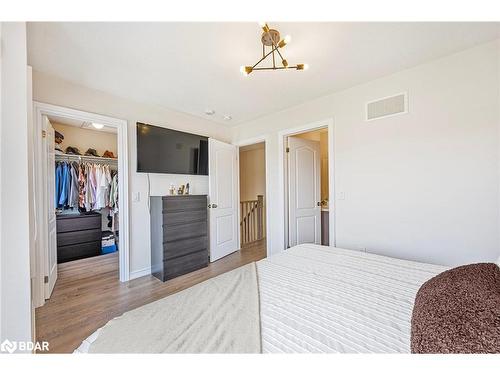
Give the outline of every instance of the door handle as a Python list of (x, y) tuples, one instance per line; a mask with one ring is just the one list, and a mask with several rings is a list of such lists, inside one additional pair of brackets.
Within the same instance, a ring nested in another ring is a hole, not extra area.
[(210, 204), (209, 203), (208, 208), (217, 208), (217, 204)]
[(317, 202), (317, 206), (321, 206), (321, 202)]

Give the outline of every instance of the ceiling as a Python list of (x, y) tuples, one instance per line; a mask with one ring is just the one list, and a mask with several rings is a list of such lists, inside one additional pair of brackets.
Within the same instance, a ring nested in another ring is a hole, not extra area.
[(105, 125), (100, 129), (95, 128), (90, 122), (73, 119), (66, 118), (61, 116), (52, 116), (52, 115), (48, 117), (50, 122), (70, 126), (77, 127), (79, 128), (97, 132), (104, 132), (113, 133), (117, 134), (117, 128)]
[(265, 142), (260, 142), (258, 143), (252, 144), (244, 146), (240, 146), (239, 149), (240, 152), (244, 152), (249, 151), (260, 149), (265, 149)]
[[(28, 23), (28, 60), (35, 70), (54, 75), (79, 84), (123, 97), (187, 113), (231, 126), (305, 102), (312, 99), (456, 52), (499, 37), (499, 23), (268, 23), (273, 28), (277, 28), (282, 35), (290, 34), (293, 41), (282, 50), (290, 65), (303, 62), (311, 67), (306, 71), (255, 72), (245, 78), (239, 71), (240, 65), (252, 65), (261, 57), (260, 29), (257, 23)], [(216, 113), (211, 116), (204, 114), (207, 109), (213, 109)], [(224, 120), (224, 115), (230, 115), (232, 120)]]

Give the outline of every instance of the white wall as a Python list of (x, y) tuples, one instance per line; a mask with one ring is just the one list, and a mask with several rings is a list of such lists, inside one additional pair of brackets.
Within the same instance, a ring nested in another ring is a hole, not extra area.
[(265, 177), (265, 152), (264, 143), (260, 148), (254, 148), (247, 150), (240, 148), (239, 158), (240, 174), (240, 201), (256, 200), (258, 195), (262, 195), (265, 196), (266, 186)]
[[(333, 117), (335, 126), (334, 141), (335, 187), (337, 194), (344, 191), (346, 199), (335, 201), (336, 233), (336, 246), (353, 249), (366, 248), (371, 252), (427, 262), (452, 265), (471, 262), (495, 260), (499, 251), (499, 146), (499, 43), (492, 42), (389, 76), (308, 102), (296, 107), (240, 125), (234, 131), (235, 142), (265, 134), (270, 136), (270, 189), (270, 196), (278, 196), (278, 131)], [(370, 122), (363, 121), (366, 101), (402, 92), (409, 91), (409, 114)], [(269, 200), (273, 253), (283, 249), (283, 204), (277, 199)]]
[(0, 244), (0, 304), (1, 308), (0, 331), (0, 342), (7, 338), (12, 341), (26, 341), (32, 339), (30, 280), (30, 240), (29, 199), (28, 150), (29, 137), (28, 122), (28, 107), (32, 107), (28, 101), (28, 92), (26, 42), (26, 23), (2, 23), (1, 38), (2, 53), (1, 60), (1, 89), (0, 184), (0, 208), (1, 239)]
[[(127, 120), (128, 124), (129, 169), (130, 215), (130, 269), (133, 277), (149, 274), (150, 264), (150, 219), (147, 201), (148, 187), (147, 175), (143, 173), (136, 173), (136, 122), (143, 122), (208, 136), (224, 141), (230, 141), (231, 133), (227, 127), (206, 120), (160, 107), (135, 102), (81, 86), (39, 72), (33, 71), (33, 80), (34, 100), (100, 114)], [(150, 174), (150, 189), (152, 195), (163, 195), (167, 193), (171, 182), (177, 186), (189, 182), (192, 194), (208, 194), (208, 176), (168, 175)], [(136, 192), (140, 194), (140, 202), (135, 202), (130, 201)]]
[(77, 147), (83, 155), (90, 147), (96, 150), (98, 155), (102, 156), (106, 150), (113, 152), (114, 156), (117, 157), (117, 133), (115, 132), (102, 131), (77, 127), (51, 121), (53, 128), (58, 131), (64, 136), (64, 140), (57, 146), (64, 152), (68, 146)]

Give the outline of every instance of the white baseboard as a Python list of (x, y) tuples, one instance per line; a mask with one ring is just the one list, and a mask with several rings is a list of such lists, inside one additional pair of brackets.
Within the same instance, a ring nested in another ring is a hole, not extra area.
[(147, 267), (142, 269), (130, 272), (130, 280), (145, 276), (150, 275), (151, 273), (151, 267)]

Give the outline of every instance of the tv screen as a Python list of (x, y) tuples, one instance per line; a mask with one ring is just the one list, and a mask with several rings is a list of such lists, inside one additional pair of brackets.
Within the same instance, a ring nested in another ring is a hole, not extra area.
[(137, 122), (137, 172), (180, 174), (201, 175), (208, 175), (208, 138), (201, 136)]

